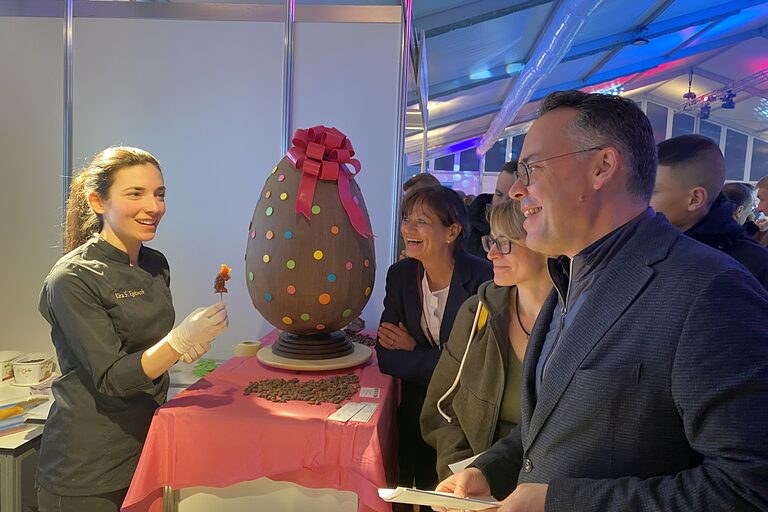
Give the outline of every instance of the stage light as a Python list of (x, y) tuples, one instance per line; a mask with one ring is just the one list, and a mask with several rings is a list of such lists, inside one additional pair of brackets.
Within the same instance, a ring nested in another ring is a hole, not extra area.
[(722, 109), (735, 109), (735, 104), (734, 100), (737, 95), (730, 90), (728, 90), (725, 95), (721, 96), (722, 104)]
[(700, 108), (700, 113), (699, 115), (700, 119), (704, 120), (709, 118), (710, 117), (711, 107), (710, 105), (705, 105)]

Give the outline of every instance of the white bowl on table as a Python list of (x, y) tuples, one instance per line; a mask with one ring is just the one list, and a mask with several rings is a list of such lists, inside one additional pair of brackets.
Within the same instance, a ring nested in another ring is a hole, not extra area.
[(24, 355), (23, 352), (17, 351), (0, 351), (0, 381), (4, 381), (13, 378), (13, 374), (12, 361)]

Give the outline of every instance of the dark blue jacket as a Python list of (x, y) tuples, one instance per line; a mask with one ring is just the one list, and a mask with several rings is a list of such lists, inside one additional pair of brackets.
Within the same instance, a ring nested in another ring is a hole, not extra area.
[(722, 251), (735, 259), (750, 271), (764, 287), (768, 289), (768, 251), (748, 235), (744, 227), (736, 222), (732, 215), (735, 205), (721, 192), (713, 204), (708, 214), (695, 225), (684, 233), (685, 234), (709, 246)]
[(522, 423), (475, 462), (487, 477), (494, 495), (502, 499), (520, 482), (548, 483), (546, 512), (573, 511), (727, 511), (768, 510), (768, 293), (745, 268), (731, 258), (688, 238), (658, 215), (640, 224), (635, 234), (617, 250), (553, 354), (537, 400), (533, 381), (536, 365), (557, 298), (554, 293), (546, 300), (532, 332), (524, 361), (522, 392)]
[[(377, 343), (376, 348), (379, 365), (382, 372), (399, 378), (406, 382), (418, 383), (425, 391), (442, 351), (432, 348), (421, 327), (422, 308), (419, 291), (424, 271), (423, 267), (418, 260), (407, 258), (392, 265), (387, 274), (384, 307), (380, 322), (388, 322), (396, 325), (401, 321), (416, 341), (417, 347), (412, 351), (386, 349)], [(492, 264), (486, 259), (480, 259), (461, 250), (455, 257), (455, 264), (440, 331), (440, 341), (441, 345), (447, 342), (458, 310), (465, 300), (476, 293), (480, 284), (493, 278)]]

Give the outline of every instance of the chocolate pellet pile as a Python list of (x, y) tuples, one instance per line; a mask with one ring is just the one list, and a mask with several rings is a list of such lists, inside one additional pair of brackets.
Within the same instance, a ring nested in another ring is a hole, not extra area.
[(366, 335), (362, 334), (351, 334), (347, 333), (346, 335), (348, 340), (354, 342), (370, 347), (374, 347), (376, 343), (376, 339)]
[(329, 403), (338, 404), (345, 400), (349, 400), (360, 388), (358, 375), (343, 375), (323, 379), (300, 381), (296, 378), (290, 379), (267, 379), (249, 382), (244, 391), (245, 395), (254, 394), (259, 397), (273, 402), (282, 403), (292, 400), (306, 401), (314, 405), (319, 405), (323, 403)]

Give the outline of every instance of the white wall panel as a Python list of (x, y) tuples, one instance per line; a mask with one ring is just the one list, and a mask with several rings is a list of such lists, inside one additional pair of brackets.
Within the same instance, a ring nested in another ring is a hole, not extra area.
[(0, 281), (3, 290), (0, 294), (0, 350), (43, 351), (53, 353), (48, 326), (37, 310), (39, 294), (44, 278), (59, 256), (62, 193), (63, 103), (63, 20), (53, 18), (22, 18), (0, 17), (0, 175), (2, 179), (0, 187), (0, 237), (2, 241), (0, 255)]
[(149, 150), (161, 161), (168, 190), (167, 211), (154, 242), (148, 244), (162, 251), (170, 261), (173, 297), (179, 323), (193, 308), (217, 301), (212, 282), (221, 262), (233, 267), (233, 278), (228, 284), (230, 327), (208, 355), (223, 359), (232, 356), (232, 346), (242, 340), (255, 339), (269, 329), (250, 301), (245, 282), (244, 259), (248, 225), (265, 177), (279, 159), (283, 40), (283, 23), (77, 18), (74, 26), (74, 157), (76, 167), (86, 162), (94, 153), (107, 146), (117, 144), (137, 146)]
[(383, 306), (384, 288), (390, 253), (390, 233), (399, 227), (392, 227), (392, 191), (395, 186), (395, 148), (398, 135), (397, 122), (399, 53), (400, 49), (400, 25), (395, 23), (320, 23), (305, 22), (295, 24), (295, 48), (292, 128), (305, 128), (320, 124), (334, 126), (346, 134), (353, 144), (358, 159), (362, 162), (362, 171), (357, 179), (370, 214), (374, 234), (377, 265), (376, 279), (373, 293), (362, 315), (368, 329), (376, 329)]

